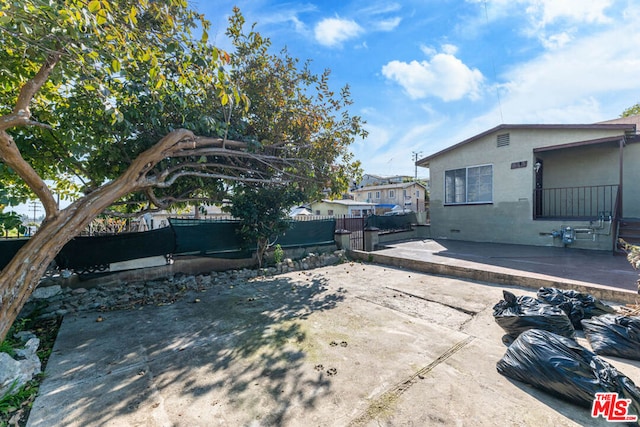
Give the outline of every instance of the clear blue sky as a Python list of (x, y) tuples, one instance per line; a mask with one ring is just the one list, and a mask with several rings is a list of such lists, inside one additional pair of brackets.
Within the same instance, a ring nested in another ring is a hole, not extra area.
[[(212, 42), (220, 47), (230, 49), (224, 33), (233, 5), (239, 6), (248, 23), (257, 23), (256, 30), (272, 40), (274, 50), (286, 46), (292, 55), (302, 60), (310, 59), (317, 73), (328, 67), (332, 72), (332, 87), (337, 89), (349, 83), (355, 103), (350, 111), (366, 120), (369, 137), (354, 144), (353, 153), (363, 164), (365, 173), (414, 175), (412, 152), (418, 152), (423, 157), (502, 123), (592, 123), (619, 117), (624, 109), (640, 101), (640, 9), (636, 0), (408, 0), (397, 1), (357, 0), (353, 1), (199, 0), (190, 4), (213, 23)], [(418, 176), (429, 176), (426, 169), (418, 168)]]

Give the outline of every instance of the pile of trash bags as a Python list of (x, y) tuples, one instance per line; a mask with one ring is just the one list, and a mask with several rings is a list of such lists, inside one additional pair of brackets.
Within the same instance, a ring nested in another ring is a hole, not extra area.
[[(493, 307), (494, 319), (513, 340), (505, 354), (497, 363), (497, 372), (510, 378), (527, 383), (546, 392), (573, 403), (591, 408), (598, 393), (616, 393), (619, 399), (629, 399), (628, 412), (631, 416), (640, 416), (640, 391), (632, 381), (598, 355), (605, 355), (640, 360), (640, 317), (618, 315), (613, 308), (588, 294), (552, 288), (540, 288), (536, 297), (518, 296), (503, 290), (503, 299)], [(593, 351), (581, 346), (575, 339), (577, 330), (582, 330)]]
[(575, 336), (575, 330), (573, 325), (566, 313), (560, 308), (546, 303), (534, 298), (527, 296), (517, 296), (507, 291), (503, 291), (503, 297), (505, 298), (493, 307), (493, 315), (495, 320), (511, 338), (516, 338), (523, 332), (530, 329), (539, 329), (549, 331), (567, 337), (571, 338)]
[(614, 313), (615, 310), (610, 306), (596, 299), (592, 295), (571, 290), (562, 290), (554, 288), (549, 288), (541, 287), (537, 293), (537, 299), (551, 305), (562, 309), (567, 315), (575, 329), (582, 329), (581, 324), (581, 320), (610, 313)]
[(582, 320), (582, 326), (587, 339), (594, 352), (600, 355), (605, 355), (636, 360), (640, 360), (640, 317), (632, 317), (612, 314), (609, 314)]
[(574, 340), (544, 330), (531, 329), (521, 334), (508, 348), (504, 356), (497, 363), (498, 372), (510, 378), (524, 382), (558, 397), (582, 406), (591, 407), (597, 393), (618, 393), (619, 398), (631, 399), (631, 408), (636, 414), (640, 414), (640, 391), (630, 379), (617, 371), (613, 366), (589, 350), (581, 346)]

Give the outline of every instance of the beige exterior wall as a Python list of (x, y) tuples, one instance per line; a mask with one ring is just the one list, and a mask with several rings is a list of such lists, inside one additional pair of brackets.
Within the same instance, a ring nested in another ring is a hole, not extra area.
[[(355, 201), (380, 204), (392, 204), (401, 206), (416, 212), (423, 212), (425, 209), (425, 203), (426, 189), (422, 185), (414, 184), (408, 185), (406, 183), (395, 186), (388, 185), (382, 186), (372, 186), (360, 188), (351, 192)], [(378, 192), (380, 197), (375, 197)], [(368, 196), (371, 192), (371, 197)]]
[[(446, 238), (460, 240), (509, 243), (548, 246), (562, 246), (562, 240), (551, 236), (551, 232), (563, 226), (582, 228), (589, 226), (588, 222), (566, 222), (533, 220), (533, 194), (535, 186), (534, 165), (538, 156), (544, 160), (543, 176), (545, 189), (555, 185), (561, 187), (618, 183), (618, 149), (612, 145), (575, 148), (534, 153), (533, 148), (552, 146), (619, 135), (619, 131), (601, 130), (540, 129), (504, 129), (430, 159), (430, 198), (431, 234), (433, 238)], [(444, 206), (444, 175), (446, 170), (477, 166), (493, 165), (493, 202), (489, 204), (472, 205)], [(604, 228), (595, 235), (579, 235), (572, 247), (594, 249), (611, 250), (614, 236)], [(497, 134), (510, 133), (509, 146), (497, 147)], [(517, 162), (527, 162), (526, 167), (511, 169), (511, 164)]]
[(624, 205), (623, 210), (624, 217), (629, 218), (640, 218), (640, 143), (627, 144), (625, 148), (624, 164), (623, 168), (624, 174), (623, 201)]
[(619, 147), (611, 145), (598, 145), (572, 148), (541, 153), (536, 156), (542, 159), (544, 163), (544, 188), (579, 186), (606, 185), (617, 185), (619, 181)]
[(348, 208), (347, 206), (332, 203), (322, 202), (318, 202), (311, 205), (312, 214), (316, 215), (327, 216), (336, 216), (349, 215)]
[(311, 204), (311, 210), (313, 215), (328, 216), (339, 216), (350, 215), (361, 216), (364, 210), (372, 211), (374, 209), (374, 205), (369, 205), (365, 203), (361, 204), (345, 203), (322, 201), (323, 202), (316, 202)]

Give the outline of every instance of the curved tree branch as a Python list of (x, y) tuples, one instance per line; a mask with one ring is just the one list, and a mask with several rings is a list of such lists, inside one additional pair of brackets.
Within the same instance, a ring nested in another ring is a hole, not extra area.
[(37, 92), (47, 80), (54, 67), (60, 61), (61, 52), (54, 52), (49, 54), (46, 60), (34, 77), (25, 83), (21, 89), (12, 112), (0, 118), (0, 159), (15, 171), (38, 197), (43, 205), (47, 218), (57, 215), (58, 207), (52, 193), (44, 181), (32, 167), (23, 157), (13, 139), (6, 131), (12, 127), (34, 125), (46, 127), (45, 125), (32, 121), (29, 106)]

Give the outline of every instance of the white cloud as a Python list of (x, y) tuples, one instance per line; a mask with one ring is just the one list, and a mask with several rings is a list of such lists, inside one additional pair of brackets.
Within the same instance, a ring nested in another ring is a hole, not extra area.
[[(502, 78), (507, 82), (502, 88), (500, 106), (506, 123), (588, 123), (615, 118), (627, 107), (637, 102), (640, 91), (640, 81), (637, 77), (637, 71), (640, 67), (640, 58), (637, 54), (637, 48), (640, 44), (640, 33), (631, 31), (635, 28), (635, 21), (626, 25), (614, 26), (611, 30), (599, 32), (573, 41), (570, 46), (548, 52), (528, 62), (514, 66)], [(501, 122), (497, 104), (495, 109), (483, 116), (494, 124)]]
[(541, 38), (542, 43), (545, 48), (550, 50), (554, 49), (558, 49), (563, 47), (572, 40), (573, 37), (567, 32), (562, 32), (557, 34), (552, 35), (545, 38)]
[(422, 45), (421, 44), (420, 49), (425, 55), (426, 56), (432, 56), (436, 54), (437, 52), (437, 50), (436, 49), (426, 45)]
[(605, 9), (612, 5), (612, 0), (591, 0), (587, 1), (581, 0), (528, 0), (529, 5), (526, 10), (530, 14), (538, 19), (538, 25), (543, 27), (559, 20), (564, 19), (575, 22), (598, 23), (606, 23), (612, 21), (605, 13)]
[(586, 24), (590, 30), (595, 25), (606, 25), (614, 22), (613, 14), (618, 14), (622, 8), (618, 6), (613, 7), (614, 0), (492, 0), (488, 2), (484, 0), (465, 0), (469, 3), (477, 5), (476, 15), (472, 18), (467, 18), (460, 28), (464, 30), (465, 34), (474, 34), (479, 28), (491, 25), (495, 21), (502, 21), (517, 22), (521, 33), (527, 37), (538, 39), (545, 48), (555, 49), (564, 45)]
[(458, 49), (458, 47), (454, 45), (450, 44), (443, 44), (442, 46), (442, 50), (445, 54), (454, 55), (457, 53)]
[(394, 30), (400, 23), (402, 19), (399, 17), (394, 17), (396, 18), (391, 18), (383, 20), (378, 21), (373, 23), (374, 28), (377, 30), (386, 32)]
[(417, 61), (405, 62), (394, 60), (383, 66), (382, 73), (385, 77), (399, 83), (411, 99), (420, 99), (434, 96), (446, 101), (458, 100), (464, 97), (475, 99), (479, 97), (481, 84), (483, 80), (483, 75), (479, 70), (470, 68), (452, 54), (445, 52), (454, 50), (452, 45), (447, 45), (444, 53), (435, 54), (429, 61)]
[[(252, 2), (251, 6), (261, 10), (257, 14), (254, 20), (261, 26), (283, 29), (293, 28), (296, 33), (306, 34), (309, 30), (299, 16), (318, 11), (317, 7), (310, 4), (298, 4), (265, 8), (263, 13), (257, 2)], [(246, 22), (252, 22), (248, 20)]]
[[(367, 139), (352, 146), (356, 158), (366, 159), (366, 173), (375, 173), (383, 175), (390, 175), (399, 173), (412, 176), (415, 171), (413, 160), (413, 152), (421, 151), (421, 157), (427, 155), (423, 150), (423, 143), (429, 140), (429, 135), (440, 123), (436, 121), (428, 123), (421, 122), (415, 123), (404, 123), (402, 127), (382, 119), (380, 125), (365, 125), (369, 133)], [(418, 168), (418, 176), (423, 177), (429, 174), (425, 168)]]
[(345, 41), (359, 36), (364, 31), (362, 27), (352, 20), (337, 18), (326, 18), (319, 22), (315, 27), (314, 32), (316, 40), (321, 44), (325, 46), (332, 47), (340, 46)]
[(402, 9), (401, 4), (397, 3), (390, 3), (385, 1), (377, 4), (372, 4), (368, 7), (361, 9), (360, 12), (364, 14), (371, 15), (377, 15), (384, 14), (392, 12), (396, 12)]
[[(492, 0), (488, 2), (484, 0), (465, 0), (469, 3), (480, 5), (482, 13), (481, 19), (499, 19), (513, 17), (514, 12), (523, 11), (535, 26), (540, 28), (560, 20), (565, 20), (569, 22), (608, 23), (613, 20), (604, 12), (613, 5), (614, 0)], [(487, 12), (485, 17), (485, 6)]]

